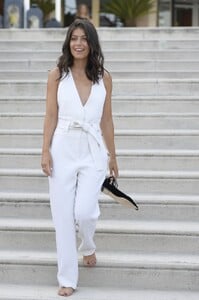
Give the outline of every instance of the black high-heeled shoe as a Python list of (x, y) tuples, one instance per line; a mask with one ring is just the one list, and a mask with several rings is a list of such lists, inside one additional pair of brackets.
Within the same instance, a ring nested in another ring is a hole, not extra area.
[(102, 185), (101, 191), (110, 196), (114, 199), (121, 204), (132, 208), (133, 205), (136, 210), (140, 209), (138, 207), (138, 206), (133, 199), (118, 189), (118, 185), (116, 180), (114, 176), (109, 176), (111, 177), (106, 177)]

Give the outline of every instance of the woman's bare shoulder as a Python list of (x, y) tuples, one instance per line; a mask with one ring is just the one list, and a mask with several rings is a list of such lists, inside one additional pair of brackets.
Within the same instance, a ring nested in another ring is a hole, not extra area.
[(60, 74), (59, 69), (60, 68), (56, 67), (54, 68), (48, 72), (48, 80), (53, 81), (58, 81), (59, 77), (60, 79)]
[(105, 87), (108, 88), (112, 86), (112, 78), (110, 73), (106, 70), (104, 70), (104, 74), (103, 79)]
[(111, 75), (109, 71), (105, 69), (104, 72), (104, 74), (103, 79), (107, 81), (112, 81), (112, 79)]

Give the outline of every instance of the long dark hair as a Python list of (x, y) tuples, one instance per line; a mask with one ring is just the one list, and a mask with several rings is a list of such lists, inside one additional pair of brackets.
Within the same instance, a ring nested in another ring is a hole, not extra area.
[(69, 68), (73, 66), (73, 57), (70, 50), (70, 42), (73, 31), (78, 28), (81, 28), (85, 33), (90, 50), (89, 52), (88, 59), (85, 71), (88, 78), (90, 80), (94, 83), (98, 83), (100, 78), (104, 76), (104, 58), (99, 41), (98, 35), (96, 30), (94, 26), (91, 22), (86, 19), (77, 18), (69, 27), (67, 33), (62, 49), (62, 54), (58, 60), (57, 67), (59, 68), (60, 78), (61, 79), (64, 73), (68, 74)]

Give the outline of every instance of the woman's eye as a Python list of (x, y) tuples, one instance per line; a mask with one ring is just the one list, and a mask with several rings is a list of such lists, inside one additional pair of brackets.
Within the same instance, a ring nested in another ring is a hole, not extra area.
[(77, 41), (77, 40), (81, 41), (79, 40), (83, 41), (87, 41), (87, 37), (81, 37), (79, 38), (74, 36), (74, 38), (72, 35), (71, 40), (72, 41)]

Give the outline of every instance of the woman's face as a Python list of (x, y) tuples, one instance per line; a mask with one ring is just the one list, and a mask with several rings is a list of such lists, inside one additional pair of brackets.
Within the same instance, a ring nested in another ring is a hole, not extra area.
[(88, 47), (87, 37), (83, 29), (79, 28), (76, 28), (72, 33), (70, 41), (70, 50), (72, 55), (74, 59), (87, 59), (90, 51), (89, 45)]

